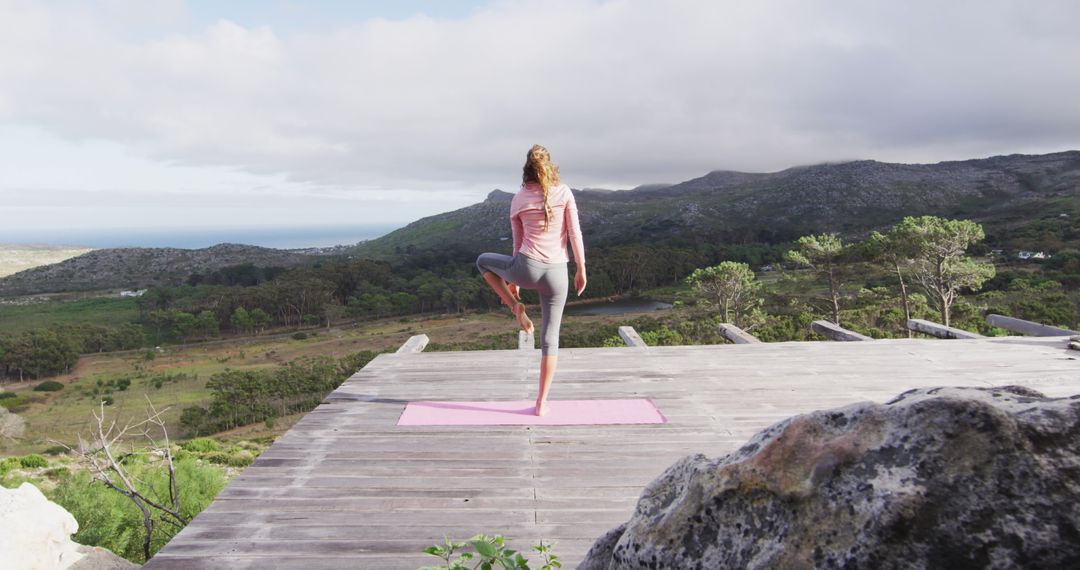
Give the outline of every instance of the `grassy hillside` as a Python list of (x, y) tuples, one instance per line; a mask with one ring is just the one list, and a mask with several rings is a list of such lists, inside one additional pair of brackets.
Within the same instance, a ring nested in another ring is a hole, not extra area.
[[(50, 379), (63, 383), (65, 388), (56, 392), (36, 392), (31, 389), (40, 382), (10, 383), (1, 387), (26, 401), (12, 409), (26, 421), (26, 435), (19, 443), (0, 442), (0, 454), (8, 455), (38, 452), (51, 446), (49, 439), (73, 442), (77, 433), (90, 429), (91, 414), (102, 397), (109, 396), (113, 402), (108, 411), (117, 413), (120, 421), (143, 417), (147, 396), (159, 408), (170, 407), (166, 419), (171, 432), (179, 435), (179, 416), (185, 406), (206, 403), (211, 397), (205, 386), (212, 375), (227, 369), (248, 370), (269, 368), (304, 357), (327, 356), (338, 358), (364, 350), (379, 351), (396, 348), (414, 334), (427, 334), (431, 340), (428, 350), (510, 348), (516, 347), (517, 332), (507, 313), (476, 313), (466, 316), (447, 316), (381, 320), (346, 328), (309, 332), (306, 339), (283, 338), (252, 342), (246, 339), (168, 350), (149, 359), (145, 353), (117, 355), (109, 354), (83, 356), (70, 374)], [(299, 418), (302, 414), (276, 420), (273, 428), (258, 424), (224, 434), (226, 439), (247, 439), (280, 433)], [(619, 317), (580, 316), (567, 318), (567, 327), (595, 327), (597, 323), (611, 323), (624, 321)]]
[[(58, 298), (48, 302), (17, 300), (0, 303), (0, 333), (16, 334), (25, 330), (51, 327), (64, 324), (89, 324), (112, 327), (127, 323), (135, 323), (138, 317), (138, 310), (134, 298), (121, 298), (112, 296), (77, 299)], [(15, 304), (19, 302), (26, 304)]]

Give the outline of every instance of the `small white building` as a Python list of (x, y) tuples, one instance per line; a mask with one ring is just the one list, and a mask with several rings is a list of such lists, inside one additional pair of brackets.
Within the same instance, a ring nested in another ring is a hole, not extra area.
[(120, 292), (120, 297), (124, 298), (129, 297), (140, 297), (148, 290), (144, 289), (139, 290), (124, 290)]
[(1041, 260), (1050, 258), (1051, 256), (1041, 251), (1037, 252), (1022, 250), (1018, 252), (1018, 259), (1023, 260)]

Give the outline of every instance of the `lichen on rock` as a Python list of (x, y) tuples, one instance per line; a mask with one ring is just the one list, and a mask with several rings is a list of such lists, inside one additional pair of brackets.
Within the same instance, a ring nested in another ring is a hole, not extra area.
[(793, 417), (763, 430), (739, 450), (718, 460), (695, 454), (679, 461), (644, 489), (632, 519), (598, 539), (579, 568), (590, 570), (636, 568), (1080, 568), (1080, 396), (1052, 399), (1020, 386), (996, 388), (938, 388), (907, 391), (886, 404), (865, 403)]

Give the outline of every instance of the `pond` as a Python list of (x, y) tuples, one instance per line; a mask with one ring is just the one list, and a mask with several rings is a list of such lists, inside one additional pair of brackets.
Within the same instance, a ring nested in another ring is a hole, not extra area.
[(612, 315), (647, 312), (672, 308), (672, 304), (646, 298), (628, 298), (611, 301), (600, 301), (574, 305), (566, 307), (564, 313), (568, 315)]

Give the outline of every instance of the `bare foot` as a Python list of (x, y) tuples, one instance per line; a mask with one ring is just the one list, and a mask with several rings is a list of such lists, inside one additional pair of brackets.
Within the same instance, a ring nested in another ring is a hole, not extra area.
[(521, 329), (527, 333), (532, 333), (534, 328), (533, 324), (525, 312), (525, 308), (524, 304), (519, 302), (512, 309), (513, 314), (514, 314)]
[(546, 402), (542, 402), (538, 400), (535, 406), (534, 411), (536, 416), (544, 416), (548, 410)]

